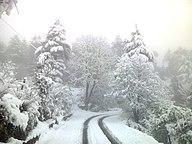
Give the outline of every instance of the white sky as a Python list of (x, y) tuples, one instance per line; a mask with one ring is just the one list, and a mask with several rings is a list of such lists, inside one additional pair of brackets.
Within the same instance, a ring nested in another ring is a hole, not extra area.
[[(70, 42), (74, 41), (76, 37), (80, 36), (83, 34), (90, 34), (106, 36), (110, 42), (114, 39), (116, 35), (120, 35), (124, 38), (128, 38), (134, 29), (134, 25), (137, 24), (147, 46), (161, 54), (169, 48), (172, 49), (181, 46), (187, 48), (192, 49), (192, 0), (18, 0), (18, 4), (19, 14), (13, 9), (10, 16), (3, 15), (2, 18), (10, 24), (20, 33), (25, 37), (29, 39), (36, 34), (43, 36), (48, 32), (49, 28), (54, 22), (56, 18), (60, 18), (63, 25), (65, 26), (67, 38)], [(15, 33), (0, 20), (0, 40), (7, 41), (9, 37)]]

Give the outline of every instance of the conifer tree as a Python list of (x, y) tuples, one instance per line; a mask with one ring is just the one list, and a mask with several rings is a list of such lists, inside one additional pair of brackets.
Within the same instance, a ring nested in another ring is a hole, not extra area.
[(118, 102), (122, 107), (125, 112), (130, 112), (130, 117), (131, 115), (136, 123), (142, 123), (145, 118), (146, 120), (148, 115), (156, 104), (160, 104), (166, 97), (168, 94), (166, 87), (164, 87), (163, 83), (159, 77), (158, 77), (154, 71), (153, 58), (153, 53), (148, 49), (146, 47), (142, 39), (139, 31), (136, 26), (136, 31), (132, 33), (131, 40), (126, 44), (125, 51), (116, 65), (116, 69), (114, 72), (114, 78), (111, 85), (113, 88), (112, 94), (117, 98)]
[(137, 27), (137, 24), (135, 27), (135, 31), (131, 33), (131, 38), (130, 40), (126, 40), (125, 43), (126, 43), (125, 46), (125, 51), (128, 55), (130, 57), (136, 54), (139, 55), (137, 54), (141, 54), (148, 58), (149, 61), (153, 61), (154, 57), (153, 52), (149, 49), (148, 49), (143, 41), (142, 36), (141, 38), (141, 34)]
[[(43, 115), (42, 120), (47, 119), (53, 116), (54, 111), (54, 107), (55, 107), (58, 100), (63, 98), (62, 97), (62, 93), (66, 91), (61, 92), (57, 90), (57, 92), (59, 96), (59, 99), (57, 96), (53, 91), (56, 89), (55, 86), (57, 87), (61, 87), (60, 90), (64, 89), (62, 87), (64, 83), (64, 76), (66, 67), (65, 65), (66, 63), (69, 59), (70, 51), (70, 47), (65, 38), (65, 31), (59, 20), (56, 20), (56, 21), (50, 28), (45, 40), (41, 46), (35, 51), (36, 55), (38, 55), (37, 60), (37, 64), (36, 73), (37, 83), (39, 87), (40, 92), (39, 93), (41, 100), (41, 106), (42, 106), (40, 111)], [(67, 102), (71, 103), (71, 100), (65, 98)], [(69, 103), (69, 108), (68, 106), (67, 109), (71, 109), (70, 108), (71, 105)], [(57, 105), (57, 109), (61, 109)]]

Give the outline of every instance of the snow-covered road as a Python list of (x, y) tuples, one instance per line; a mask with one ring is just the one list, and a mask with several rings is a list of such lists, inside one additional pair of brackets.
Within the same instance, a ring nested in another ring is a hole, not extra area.
[(99, 117), (100, 118), (104, 116), (99, 116), (95, 118), (90, 121), (88, 128), (88, 134), (89, 144), (111, 144), (110, 142), (104, 134), (100, 128), (98, 124)]
[(101, 118), (98, 120), (98, 124), (100, 128), (105, 135), (107, 137), (111, 144), (121, 144), (121, 142), (112, 134), (110, 130), (108, 130), (108, 129), (105, 125), (103, 121), (105, 119), (113, 115), (107, 115), (109, 116), (105, 116)]
[[(69, 120), (60, 122), (59, 125), (54, 125), (53, 128), (49, 129), (48, 125), (44, 123), (40, 123), (36, 129), (35, 129), (31, 135), (31, 137), (32, 137), (41, 133), (41, 136), (39, 140), (36, 144), (112, 144), (103, 132), (98, 124), (99, 119), (100, 119), (106, 116), (110, 116), (99, 121), (103, 121), (104, 125), (104, 128), (108, 130), (110, 134), (118, 140), (118, 143), (127, 144), (158, 144), (158, 142), (151, 137), (137, 130), (130, 128), (123, 123), (122, 122), (119, 117), (118, 113), (120, 114), (120, 112), (113, 112), (98, 113), (88, 112), (81, 110), (77, 110)], [(83, 142), (83, 133), (84, 129), (85, 121), (91, 117), (94, 117), (88, 121), (87, 124), (87, 142)]]

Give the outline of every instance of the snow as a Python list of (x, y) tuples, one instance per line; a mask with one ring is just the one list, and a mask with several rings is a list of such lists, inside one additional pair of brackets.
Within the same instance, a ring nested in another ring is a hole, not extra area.
[(5, 144), (23, 144), (23, 142), (19, 140), (15, 139), (11, 137), (11, 138), (7, 140), (9, 141)]
[(79, 110), (76, 110), (71, 118), (67, 121), (61, 121), (60, 120), (59, 125), (54, 125), (53, 128), (49, 129), (47, 123), (39, 123), (36, 129), (32, 131), (32, 132), (29, 137), (29, 139), (38, 135), (41, 133), (41, 136), (38, 142), (35, 143), (38, 144), (60, 144), (66, 143), (73, 144), (81, 144), (82, 140), (82, 136), (83, 124), (86, 119), (94, 115), (96, 115), (96, 113), (83, 111), (78, 109)]
[[(102, 117), (108, 115), (119, 115), (117, 116), (112, 116), (105, 119), (104, 118), (104, 123), (105, 125), (112, 135), (124, 144), (159, 144), (155, 139), (148, 135), (139, 131), (129, 127), (122, 122), (119, 116), (120, 112), (122, 111), (113, 111), (105, 112), (101, 113), (89, 112), (76, 108), (76, 109), (73, 114), (67, 121), (62, 121), (62, 117), (58, 118), (59, 123), (58, 125), (54, 124), (52, 128), (49, 128), (49, 125), (55, 121), (53, 120), (49, 120), (45, 122), (38, 122), (37, 126), (34, 130), (30, 132), (28, 138), (27, 136), (26, 142), (34, 137), (40, 135), (39, 141), (36, 142), (36, 144), (61, 144), (65, 143), (76, 144), (81, 144), (82, 142), (83, 128), (83, 123), (90, 117), (97, 115), (100, 115), (97, 117), (93, 118), (90, 122), (88, 126), (88, 139), (90, 144), (110, 144), (109, 140), (107, 138), (102, 131), (98, 125), (98, 120)], [(12, 138), (10, 139), (9, 140), (9, 144), (20, 144), (23, 142), (17, 140), (13, 138)]]
[(42, 65), (44, 64), (46, 59), (48, 58), (46, 57), (50, 56), (50, 53), (49, 52), (43, 52), (45, 53), (41, 53), (38, 58), (38, 63)]
[(44, 136), (50, 129), (49, 130), (50, 119), (49, 121), (43, 122), (41, 122), (39, 121), (37, 126), (33, 131), (29, 133), (29, 135), (26, 140), (27, 141), (33, 138), (34, 137), (35, 137), (41, 134), (41, 136)]
[(52, 47), (50, 50), (51, 53), (61, 51), (63, 51), (63, 47), (61, 46), (54, 46), (56, 47)]
[[(71, 117), (66, 121), (59, 120), (59, 125), (54, 125), (53, 128), (49, 128), (49, 124), (53, 121), (39, 122), (39, 123), (35, 129), (31, 132), (29, 137), (26, 139), (28, 140), (40, 134), (41, 134), (39, 141), (35, 143), (38, 144), (61, 144), (65, 143), (76, 144), (81, 144), (82, 142), (82, 138), (83, 124), (85, 120), (92, 116), (96, 115), (100, 115), (100, 116), (93, 118), (90, 122), (88, 128), (88, 135), (89, 143), (92, 144), (110, 144), (110, 143), (99, 127), (98, 125), (98, 121), (102, 116), (114, 114), (120, 114), (120, 112), (118, 111), (107, 112), (101, 113), (89, 112), (76, 108), (76, 109)], [(122, 144), (159, 144), (155, 139), (148, 135), (132, 128), (130, 128), (123, 123), (120, 119), (119, 116), (112, 116), (112, 117), (104, 119), (104, 123), (113, 134), (121, 141), (122, 141)]]
[(48, 47), (48, 45), (53, 46), (54, 45), (58, 45), (58, 43), (52, 40), (49, 40), (47, 44), (46, 43), (45, 47)]
[(126, 125), (121, 121), (119, 116), (114, 116), (104, 119), (104, 123), (105, 125), (115, 137), (119, 139), (122, 143), (123, 144), (159, 144), (154, 138), (150, 136), (135, 129), (131, 128)]
[(43, 47), (42, 46), (38, 47), (35, 51), (35, 54), (37, 54), (41, 52)]
[(7, 117), (9, 122), (16, 126), (20, 126), (23, 130), (25, 130), (27, 126), (29, 118), (28, 115), (28, 113), (24, 111), (25, 112), (22, 112), (21, 114), (20, 109), (19, 109), (23, 102), (17, 98), (12, 95), (8, 93), (9, 94), (5, 94), (0, 100), (0, 106), (3, 106), (6, 110), (8, 113)]

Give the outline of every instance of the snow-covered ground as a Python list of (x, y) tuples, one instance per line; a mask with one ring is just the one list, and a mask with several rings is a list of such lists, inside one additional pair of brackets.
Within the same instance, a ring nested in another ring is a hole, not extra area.
[(113, 117), (109, 117), (103, 120), (105, 125), (108, 129), (117, 139), (123, 143), (121, 144), (159, 144), (154, 138), (150, 136), (135, 129), (129, 127), (122, 122), (119, 116), (111, 116)]
[[(105, 125), (116, 138), (124, 144), (158, 144), (158, 143), (155, 139), (148, 135), (139, 131), (129, 127), (124, 124), (119, 117), (120, 111), (116, 111), (100, 113), (90, 112), (85, 111), (78, 109), (76, 109), (71, 117), (66, 121), (61, 121), (60, 119), (59, 126), (55, 124), (52, 128), (48, 128), (51, 121), (41, 122), (39, 122), (38, 126), (30, 133), (27, 139), (28, 140), (40, 134), (41, 134), (39, 141), (35, 143), (38, 144), (66, 144), (64, 143), (73, 144), (82, 144), (83, 126), (84, 122), (89, 118), (96, 115), (100, 115), (99, 116), (92, 119), (88, 125), (88, 140), (90, 144), (110, 144), (110, 143), (98, 125), (98, 121), (101, 117), (114, 114), (118, 115), (116, 116), (112, 116), (105, 119), (104, 118), (104, 123)], [(17, 141), (13, 139), (10, 143), (11, 144), (22, 144), (22, 142)]]
[(54, 125), (53, 128), (45, 130), (41, 136), (39, 140), (36, 144), (62, 144), (66, 143), (71, 144), (81, 144), (82, 142), (82, 138), (83, 124), (85, 120), (91, 116), (95, 115), (95, 113), (90, 112), (86, 112), (82, 110), (76, 110), (73, 115), (69, 120), (65, 121), (61, 121), (59, 125)]

